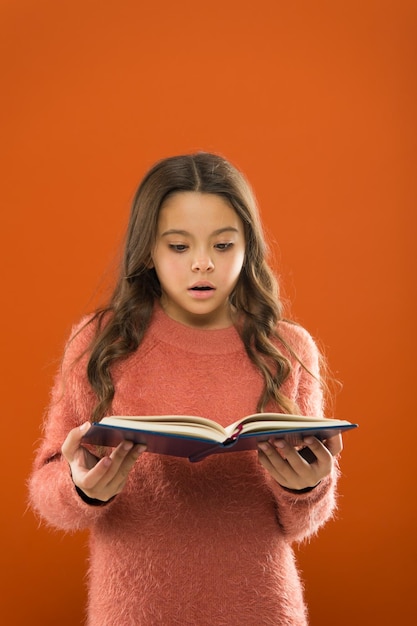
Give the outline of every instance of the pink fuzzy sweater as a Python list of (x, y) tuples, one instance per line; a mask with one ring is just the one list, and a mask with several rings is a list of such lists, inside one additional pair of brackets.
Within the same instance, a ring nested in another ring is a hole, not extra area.
[[(69, 531), (90, 528), (89, 601), (88, 626), (255, 626), (305, 626), (307, 620), (301, 585), (290, 544), (313, 535), (332, 514), (335, 504), (335, 475), (325, 479), (312, 492), (293, 495), (281, 488), (259, 465), (256, 452), (215, 455), (195, 465), (184, 459), (146, 453), (139, 458), (123, 492), (105, 506), (90, 506), (79, 497), (72, 482), (68, 465), (59, 452), (68, 430), (89, 418), (95, 399), (85, 377), (86, 357), (73, 364), (74, 359), (86, 347), (93, 331), (88, 326), (67, 346), (62, 367), (54, 388), (42, 444), (38, 452), (30, 482), (30, 497), (33, 508), (53, 527)], [(255, 411), (262, 388), (261, 376), (248, 359), (235, 328), (208, 331), (186, 327), (168, 318), (158, 306), (145, 339), (135, 354), (113, 368), (116, 391), (113, 406), (113, 414), (199, 414), (226, 424)], [(293, 361), (293, 371), (283, 390), (305, 413), (322, 414), (322, 399), (317, 382)], [(317, 350), (309, 334), (299, 326), (281, 322), (278, 329), (312, 371), (317, 371)]]

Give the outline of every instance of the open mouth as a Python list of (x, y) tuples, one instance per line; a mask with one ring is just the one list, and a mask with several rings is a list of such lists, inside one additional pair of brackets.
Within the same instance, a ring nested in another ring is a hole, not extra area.
[(200, 281), (189, 287), (189, 293), (196, 299), (200, 299), (202, 300), (210, 298), (212, 293), (214, 293), (216, 289), (214, 285), (207, 281)]

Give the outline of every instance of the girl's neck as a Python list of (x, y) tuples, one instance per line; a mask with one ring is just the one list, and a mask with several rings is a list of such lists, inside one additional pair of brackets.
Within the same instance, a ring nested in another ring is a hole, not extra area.
[(202, 314), (193, 314), (192, 312), (188, 312), (181, 311), (180, 315), (176, 314), (176, 311), (165, 305), (163, 296), (157, 303), (167, 316), (177, 322), (189, 327), (201, 330), (221, 330), (235, 325), (237, 314), (235, 309), (229, 302), (225, 303), (223, 310), (218, 310), (214, 316), (212, 313), (206, 315)]

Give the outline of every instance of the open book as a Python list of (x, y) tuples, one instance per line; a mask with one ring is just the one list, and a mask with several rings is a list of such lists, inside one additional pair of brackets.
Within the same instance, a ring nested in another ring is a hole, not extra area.
[(198, 461), (211, 454), (236, 451), (256, 450), (259, 442), (274, 438), (284, 438), (293, 445), (303, 445), (303, 437), (309, 435), (315, 436), (322, 440), (356, 427), (358, 425), (342, 420), (295, 415), (268, 413), (260, 413), (248, 416), (224, 428), (214, 421), (202, 417), (188, 416), (113, 416), (103, 418), (100, 422), (94, 423), (81, 440), (85, 443), (107, 446), (116, 446), (124, 439), (147, 445), (147, 451), (156, 453), (188, 458), (193, 462)]

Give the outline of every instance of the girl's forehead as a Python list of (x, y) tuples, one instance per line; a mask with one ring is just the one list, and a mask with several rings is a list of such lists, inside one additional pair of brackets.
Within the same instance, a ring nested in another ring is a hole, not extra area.
[(158, 218), (158, 231), (160, 232), (173, 229), (194, 232), (193, 231), (199, 232), (203, 230), (213, 231), (230, 227), (231, 229), (235, 229), (239, 232), (243, 231), (243, 223), (234, 208), (228, 203), (226, 199), (218, 195), (214, 194), (195, 192), (177, 192), (168, 198), (163, 204), (160, 210)]

